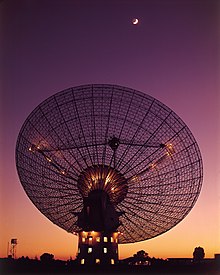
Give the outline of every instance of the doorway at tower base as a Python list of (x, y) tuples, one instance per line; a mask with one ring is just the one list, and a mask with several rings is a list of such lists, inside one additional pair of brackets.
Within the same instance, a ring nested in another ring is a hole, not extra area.
[(118, 240), (119, 232), (108, 233), (110, 232), (85, 231), (81, 231), (78, 235), (78, 249), (77, 260), (78, 264), (83, 265), (118, 265)]

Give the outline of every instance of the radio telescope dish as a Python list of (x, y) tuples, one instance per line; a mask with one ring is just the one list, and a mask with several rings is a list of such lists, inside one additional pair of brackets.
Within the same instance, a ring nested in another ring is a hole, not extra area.
[[(186, 124), (169, 108), (154, 98), (141, 92), (121, 86), (96, 84), (80, 86), (64, 90), (48, 98), (32, 111), (22, 126), (18, 137), (16, 149), (16, 162), (19, 178), (28, 196), (38, 209), (50, 220), (55, 224), (69, 232), (80, 232), (86, 228), (100, 230), (107, 227), (122, 232), (119, 238), (120, 243), (129, 243), (150, 239), (167, 231), (176, 225), (187, 215), (194, 205), (199, 195), (202, 183), (202, 161), (200, 151), (196, 141)], [(108, 222), (92, 221), (87, 225), (80, 216), (86, 204), (87, 199), (93, 201), (98, 198), (102, 201), (107, 201), (110, 206), (108, 213), (114, 212)]]

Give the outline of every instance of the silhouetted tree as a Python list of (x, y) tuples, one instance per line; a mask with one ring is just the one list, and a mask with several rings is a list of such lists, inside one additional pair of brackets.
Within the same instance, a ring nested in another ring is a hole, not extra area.
[(22, 257), (18, 258), (18, 261), (21, 262), (26, 263), (24, 262), (29, 262), (30, 260), (28, 256), (24, 257), (26, 256), (20, 256)]
[(54, 255), (52, 254), (47, 253), (43, 253), (40, 257), (40, 259), (41, 261), (47, 263), (45, 262), (50, 262), (54, 260)]
[(148, 255), (148, 253), (147, 253), (143, 250), (138, 251), (136, 254), (133, 255), (134, 264), (146, 264), (149, 260), (150, 259)]
[(193, 261), (196, 262), (200, 262), (204, 259), (205, 253), (203, 248), (201, 247), (197, 247), (194, 249), (193, 256)]

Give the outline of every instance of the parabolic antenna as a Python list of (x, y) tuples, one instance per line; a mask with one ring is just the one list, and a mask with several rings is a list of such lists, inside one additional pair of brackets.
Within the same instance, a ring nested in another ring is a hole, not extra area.
[[(200, 151), (196, 141), (186, 124), (170, 109), (155, 98), (135, 90), (115, 85), (96, 85), (80, 86), (64, 90), (50, 97), (44, 101), (29, 115), (21, 129), (18, 137), (16, 149), (16, 163), (20, 180), (28, 196), (39, 210), (52, 222), (69, 232), (77, 232), (93, 230), (101, 231), (106, 230), (123, 232), (119, 238), (120, 243), (128, 243), (140, 241), (152, 238), (166, 232), (178, 223), (189, 213), (196, 201), (200, 192), (202, 181), (202, 161)], [(105, 211), (98, 217), (92, 212), (97, 201), (103, 209), (108, 205), (107, 220), (102, 215)]]

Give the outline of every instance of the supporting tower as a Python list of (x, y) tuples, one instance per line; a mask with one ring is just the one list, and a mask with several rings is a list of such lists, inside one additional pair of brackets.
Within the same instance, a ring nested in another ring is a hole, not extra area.
[(83, 197), (83, 204), (84, 206), (82, 210), (78, 215), (78, 226), (83, 229), (79, 233), (78, 256), (77, 254), (78, 263), (84, 265), (102, 264), (109, 265), (113, 265), (118, 263), (118, 238), (119, 234), (116, 229), (120, 226), (119, 219), (120, 213), (115, 210), (115, 205), (119, 202), (123, 200), (127, 193), (127, 183), (124, 177), (113, 168), (106, 166), (97, 165), (97, 166), (90, 167), (81, 174), (78, 181), (78, 187)]
[(77, 257), (79, 264), (93, 265), (94, 264), (103, 264), (107, 265), (113, 264), (117, 264), (118, 260), (118, 234), (116, 230), (119, 225), (119, 214), (115, 211), (114, 207), (109, 198), (108, 193), (102, 190), (98, 189), (90, 192), (87, 198), (84, 198), (84, 207), (78, 218), (78, 223), (83, 230), (79, 232), (79, 236), (78, 255)]

